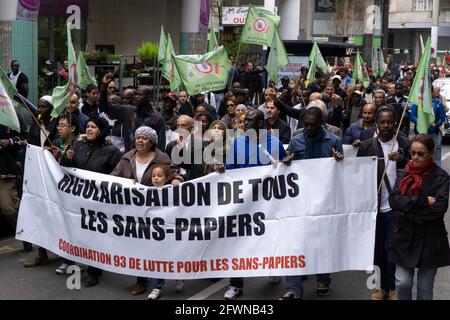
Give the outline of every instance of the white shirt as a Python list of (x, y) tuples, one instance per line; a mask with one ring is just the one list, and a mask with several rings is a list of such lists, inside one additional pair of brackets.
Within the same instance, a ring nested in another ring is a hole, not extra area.
[(19, 75), (23, 72), (19, 71), (17, 75), (15, 75), (11, 72), (9, 76), (10, 81), (14, 84), (15, 87), (17, 84), (18, 79)]
[(136, 174), (137, 182), (141, 184), (142, 178), (147, 168), (150, 163), (151, 162), (149, 162), (145, 164), (140, 164), (136, 159)]
[[(386, 174), (390, 183), (391, 187), (394, 188), (396, 182), (397, 174), (397, 161), (390, 161), (388, 155), (393, 152), (398, 152), (399, 148), (398, 142), (393, 140), (385, 143), (380, 140), (381, 145), (383, 150), (385, 165), (387, 169)], [(388, 212), (392, 210), (389, 204), (389, 194), (385, 182), (383, 182), (381, 197), (380, 212), (384, 213)], [(391, 147), (394, 145), (394, 148)]]

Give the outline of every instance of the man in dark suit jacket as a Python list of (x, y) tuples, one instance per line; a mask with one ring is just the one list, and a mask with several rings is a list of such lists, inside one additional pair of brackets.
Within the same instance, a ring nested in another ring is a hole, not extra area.
[(404, 168), (410, 159), (410, 144), (408, 140), (400, 134), (394, 142), (397, 123), (395, 110), (391, 107), (382, 107), (377, 112), (376, 118), (377, 128), (377, 134), (364, 142), (358, 151), (357, 157), (371, 157), (376, 156), (378, 159), (378, 186), (382, 185), (381, 191), (379, 195), (379, 203), (376, 224), (375, 249), (375, 259), (374, 264), (380, 268), (381, 280), (381, 287), (373, 293), (372, 300), (383, 300), (388, 298), (393, 301), (396, 297), (395, 276), (395, 264), (388, 262), (388, 254), (391, 242), (394, 234), (395, 222), (395, 214), (389, 203), (389, 197), (395, 184), (397, 177), (397, 170)]

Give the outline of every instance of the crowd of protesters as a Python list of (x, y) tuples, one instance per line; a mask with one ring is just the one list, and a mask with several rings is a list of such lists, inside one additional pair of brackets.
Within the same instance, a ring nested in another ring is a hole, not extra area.
[[(417, 123), (417, 106), (408, 105), (408, 96), (414, 77), (414, 70), (409, 69), (396, 76), (389, 71), (381, 78), (372, 77), (372, 82), (366, 89), (361, 83), (352, 81), (350, 69), (331, 70), (328, 74), (317, 72), (315, 82), (309, 83), (306, 78), (308, 69), (302, 68), (301, 75), (293, 80), (283, 76), (280, 88), (273, 83), (263, 88), (265, 67), (256, 67), (250, 61), (240, 69), (234, 65), (226, 89), (220, 92), (204, 92), (190, 97), (186, 91), (164, 93), (161, 110), (152, 104), (152, 88), (144, 86), (123, 89), (118, 97), (112, 75), (106, 74), (98, 86), (92, 84), (83, 92), (75, 92), (62, 114), (56, 119), (50, 116), (53, 109), (52, 96), (40, 98), (34, 124), (18, 133), (0, 125), (0, 210), (12, 227), (16, 224), (20, 200), (23, 171), (24, 147), (27, 143), (49, 149), (61, 165), (130, 179), (147, 186), (161, 187), (167, 184), (175, 185), (216, 172), (281, 163), (288, 166), (292, 161), (330, 157), (341, 162), (344, 158), (343, 145), (351, 145), (358, 150), (358, 157), (378, 156), (379, 209), (376, 222), (375, 261), (381, 272), (381, 286), (372, 295), (373, 300), (411, 299), (414, 270), (418, 268), (417, 299), (432, 299), (434, 279), (438, 268), (450, 265), (450, 252), (444, 221), (449, 195), (449, 175), (440, 168), (442, 135), (448, 109), (437, 88), (433, 89), (433, 105), (436, 121), (430, 126), (428, 134), (416, 135), (410, 143), (410, 128)], [(158, 299), (162, 293), (165, 279), (138, 278), (131, 292), (134, 296), (146, 293), (148, 282), (152, 289), (148, 299)], [(303, 299), (303, 277), (286, 277), (287, 289), (281, 300)], [(233, 300), (243, 294), (244, 278), (232, 279), (223, 298)], [(331, 294), (332, 274), (317, 275), (317, 295), (324, 296)], [(25, 268), (37, 267), (49, 262), (46, 250), (39, 247), (36, 257), (25, 263)], [(86, 287), (96, 286), (103, 271), (89, 266)], [(65, 260), (56, 272), (63, 275), (74, 262)], [(212, 144), (214, 151), (210, 157), (197, 159)], [(182, 290), (186, 283), (177, 280), (177, 290)], [(18, 62), (13, 61), (13, 70), (17, 78)], [(31, 251), (32, 245), (24, 242), (24, 250)], [(280, 277), (271, 277), (270, 281), (279, 283)]]

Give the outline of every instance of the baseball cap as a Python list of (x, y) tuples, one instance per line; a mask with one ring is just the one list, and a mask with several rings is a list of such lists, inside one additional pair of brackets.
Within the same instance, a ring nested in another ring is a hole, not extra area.
[(177, 101), (177, 97), (176, 94), (175, 94), (171, 92), (172, 93), (167, 93), (164, 97), (164, 99), (170, 99), (176, 102)]
[(331, 79), (333, 80), (338, 79), (339, 81), (343, 81), (342, 80), (341, 76), (337, 75), (336, 75)]

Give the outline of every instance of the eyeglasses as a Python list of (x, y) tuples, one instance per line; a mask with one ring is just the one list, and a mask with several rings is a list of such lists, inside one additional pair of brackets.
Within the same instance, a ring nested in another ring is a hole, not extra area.
[(236, 105), (234, 104), (228, 104), (227, 107), (234, 107)]
[(412, 157), (413, 155), (413, 157), (417, 155), (417, 156), (422, 157), (423, 157), (428, 154), (427, 152), (415, 151), (411, 150), (410, 153)]

